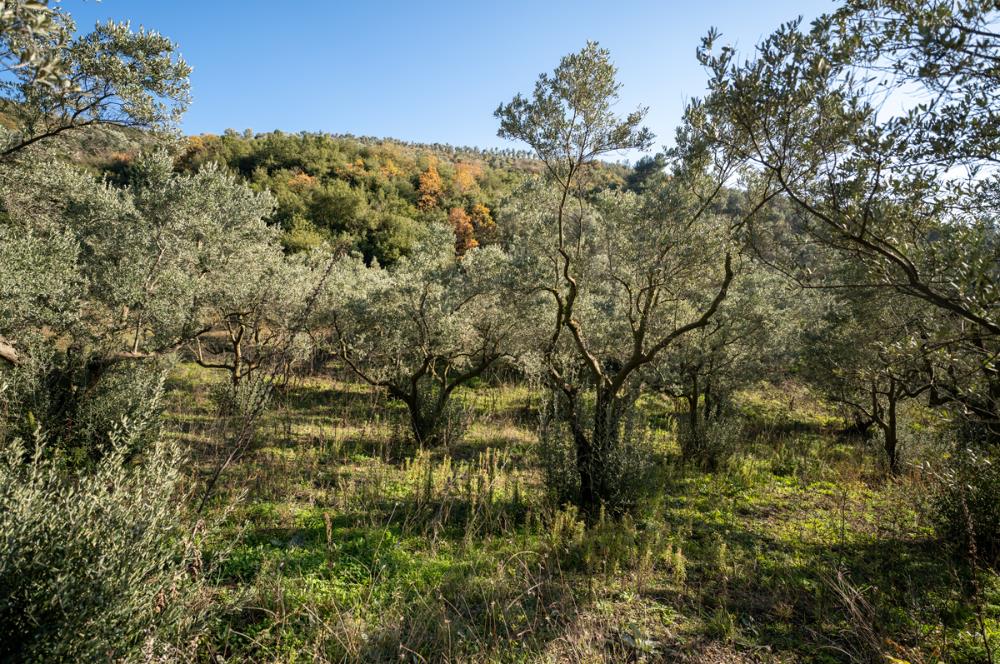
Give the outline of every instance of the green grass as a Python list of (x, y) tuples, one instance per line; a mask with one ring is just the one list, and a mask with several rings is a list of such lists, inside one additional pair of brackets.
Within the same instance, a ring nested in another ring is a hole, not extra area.
[[(973, 602), (970, 574), (936, 537), (928, 509), (931, 483), (916, 469), (895, 482), (878, 475), (874, 451), (835, 436), (836, 415), (795, 386), (756, 389), (740, 395), (739, 407), (755, 422), (739, 452), (716, 474), (680, 464), (668, 403), (644, 399), (659, 457), (655, 491), (633, 516), (585, 526), (576, 512), (547, 504), (534, 451), (533, 394), (524, 387), (478, 386), (459, 394), (470, 420), (465, 435), (446, 449), (416, 451), (408, 440), (403, 410), (366, 386), (317, 378), (296, 381), (264, 417), (254, 447), (225, 471), (211, 511), (236, 503), (215, 550), (230, 548), (217, 581), (219, 601), (231, 607), (212, 638), (210, 649), (230, 661), (585, 662), (599, 661), (790, 662), (881, 661), (875, 655), (916, 663), (985, 661), (979, 617), (994, 648), (1000, 645), (1000, 581), (991, 573), (980, 574), (980, 602)], [(171, 426), (190, 446), (194, 478), (208, 470), (225, 449), (213, 440), (210, 373), (183, 364), (171, 379)]]

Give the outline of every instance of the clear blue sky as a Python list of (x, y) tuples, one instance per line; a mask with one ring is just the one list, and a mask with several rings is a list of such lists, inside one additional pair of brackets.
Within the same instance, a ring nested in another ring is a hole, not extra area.
[(657, 135), (657, 144), (671, 143), (685, 100), (702, 94), (705, 78), (693, 55), (701, 37), (713, 25), (723, 33), (723, 40), (747, 49), (782, 22), (802, 14), (807, 21), (833, 6), (829, 0), (739, 0), (674, 1), (510, 0), (495, 2), (321, 0), (277, 2), (273, 0), (63, 0), (62, 6), (73, 15), (82, 31), (98, 20), (127, 19), (172, 37), (192, 67), (193, 102), (182, 124), (185, 133), (220, 133), (225, 129), (322, 131), (487, 147), (506, 144), (497, 137), (493, 109), (519, 91), (529, 93), (539, 72), (552, 70), (562, 55), (580, 49), (589, 38), (610, 49), (623, 83), (623, 112), (641, 104), (651, 107), (647, 123)]

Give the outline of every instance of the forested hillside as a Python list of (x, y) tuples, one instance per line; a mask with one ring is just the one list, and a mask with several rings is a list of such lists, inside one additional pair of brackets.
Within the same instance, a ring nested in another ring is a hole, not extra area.
[[(339, 250), (360, 251), (366, 258), (387, 266), (409, 251), (427, 226), (451, 224), (459, 251), (496, 241), (495, 217), (500, 206), (526, 179), (540, 175), (545, 167), (530, 152), (512, 149), (487, 151), (469, 147), (411, 144), (392, 139), (283, 132), (256, 134), (249, 130), (240, 133), (230, 130), (223, 134), (182, 137), (171, 146), (178, 172), (195, 172), (208, 163), (214, 163), (246, 180), (255, 190), (271, 192), (278, 204), (269, 221), (283, 230), (282, 244), (289, 253), (308, 250), (325, 244)], [(82, 131), (66, 141), (64, 155), (121, 185), (129, 183), (132, 161), (155, 144), (155, 139), (141, 132), (100, 128)], [(629, 168), (615, 163), (601, 164), (594, 188), (625, 186)]]
[(646, 108), (623, 109), (620, 77), (611, 52), (592, 40), (518, 91), (496, 90), (495, 131), (516, 149), (486, 150), (318, 133), (181, 134), (179, 122), (191, 103), (191, 68), (168, 36), (120, 22), (77, 30), (70, 2), (0, 1), (0, 662), (598, 662), (996, 664), (1000, 654), (1000, 10), (989, 2), (842, 0), (809, 25), (792, 20), (741, 55), (708, 26), (695, 55), (705, 74), (705, 96), (689, 101), (672, 144), (657, 151)]
[(409, 251), (424, 226), (451, 222), (464, 248), (489, 241), (495, 227), (492, 211), (536, 165), (526, 159), (451, 149), (446, 146), (408, 146), (401, 143), (319, 135), (288, 135), (274, 133), (246, 138), (235, 135), (191, 137), (178, 163), (182, 169), (194, 170), (211, 160), (225, 165), (259, 188), (273, 192), (279, 204), (274, 219), (285, 231), (283, 242), (290, 251), (302, 251), (325, 242), (362, 251), (366, 257), (387, 265)]

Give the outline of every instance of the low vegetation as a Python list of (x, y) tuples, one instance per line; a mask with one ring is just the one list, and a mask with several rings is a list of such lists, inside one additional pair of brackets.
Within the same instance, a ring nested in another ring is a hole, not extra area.
[[(515, 384), (482, 383), (457, 393), (469, 423), (462, 439), (434, 449), (414, 449), (404, 408), (389, 407), (376, 390), (345, 375), (346, 380), (304, 378), (287, 385), (262, 423), (255, 448), (229, 469), (211, 507), (220, 510), (238, 497), (240, 505), (217, 535), (219, 543), (238, 542), (221, 565), (216, 590), (229, 611), (208, 640), (226, 659), (356, 661), (843, 661), (984, 662), (982, 618), (990, 644), (1000, 637), (995, 606), (1000, 599), (1000, 577), (980, 571), (977, 578), (939, 522), (938, 500), (946, 443), (914, 424), (903, 435), (911, 464), (892, 482), (876, 471), (879, 446), (837, 435), (841, 423), (830, 406), (800, 385), (756, 385), (733, 398), (744, 424), (728, 459), (710, 472), (684, 460), (674, 417), (683, 421), (683, 402), (656, 398), (643, 401), (647, 463), (643, 498), (625, 518), (600, 513), (590, 524), (579, 510), (550, 502), (536, 432), (544, 395)], [(187, 364), (171, 379), (168, 414), (172, 435), (200, 443), (202, 473), (212, 469), (212, 374)]]

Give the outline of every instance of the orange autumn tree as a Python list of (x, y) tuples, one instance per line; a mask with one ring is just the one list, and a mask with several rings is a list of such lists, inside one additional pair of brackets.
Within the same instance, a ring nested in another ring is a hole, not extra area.
[(418, 208), (422, 210), (432, 209), (438, 205), (443, 189), (442, 180), (437, 169), (437, 162), (436, 158), (432, 157), (428, 159), (428, 166), (426, 171), (419, 176), (419, 180), (418, 191), (419, 195), (418, 202)]
[(473, 223), (468, 214), (461, 208), (456, 207), (451, 210), (449, 214), (449, 222), (453, 229), (455, 236), (455, 247), (457, 255), (462, 255), (467, 251), (478, 246), (478, 242), (475, 237)]
[(295, 191), (301, 192), (316, 186), (316, 177), (300, 171), (292, 175), (288, 180), (288, 186)]
[(496, 229), (496, 225), (489, 208), (484, 204), (480, 203), (476, 203), (472, 208), (470, 216), (476, 237), (481, 239), (485, 239), (493, 235)]

